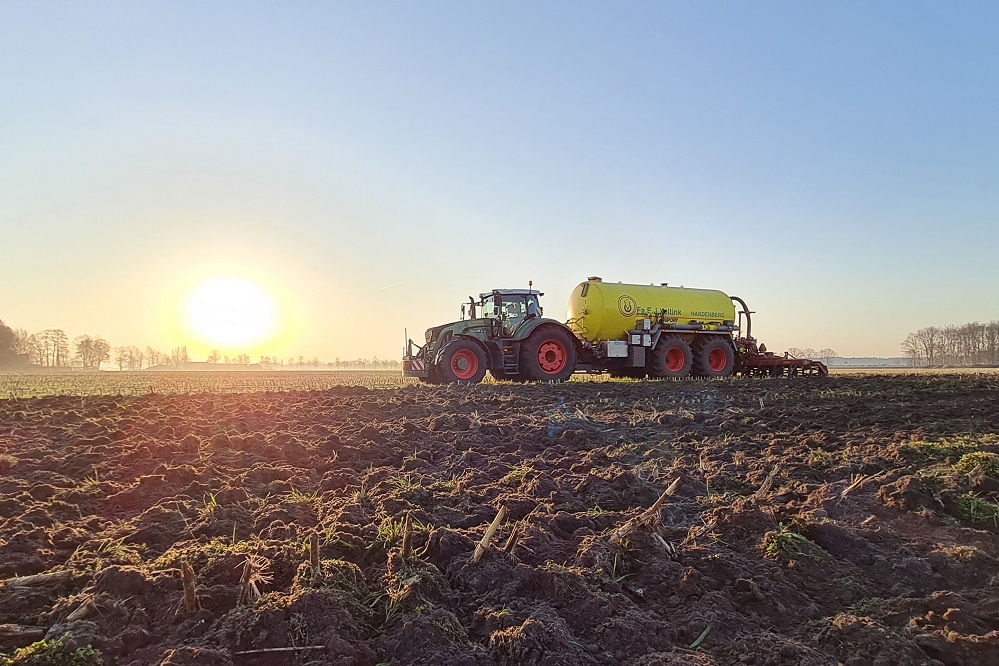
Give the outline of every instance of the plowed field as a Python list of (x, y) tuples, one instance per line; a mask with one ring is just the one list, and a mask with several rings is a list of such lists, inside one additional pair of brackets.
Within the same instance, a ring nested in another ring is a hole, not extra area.
[[(542, 664), (546, 665), (787, 664), (999, 664), (999, 375), (832, 376), (824, 380), (624, 382), (383, 389), (344, 387), (308, 392), (67, 397), (0, 400), (0, 582), (0, 663), (211, 664)], [(481, 560), (470, 560), (501, 506), (506, 512)], [(190, 568), (196, 597), (186, 599), (180, 571)], [(50, 641), (15, 653), (45, 632)], [(676, 480), (675, 492), (644, 514)]]

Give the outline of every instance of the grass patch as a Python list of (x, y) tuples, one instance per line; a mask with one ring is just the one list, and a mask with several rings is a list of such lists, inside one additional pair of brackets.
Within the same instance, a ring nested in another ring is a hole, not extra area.
[(391, 479), (391, 482), (394, 487), (401, 492), (408, 492), (420, 487), (420, 484), (415, 480), (411, 474), (405, 474)]
[(806, 537), (792, 530), (790, 526), (780, 523), (778, 529), (767, 533), (764, 537), (763, 545), (766, 555), (773, 557), (783, 556), (791, 558), (807, 556), (807, 550), (812, 542)]
[(519, 464), (511, 467), (508, 473), (500, 479), (500, 483), (506, 485), (516, 487), (521, 485), (527, 476), (535, 471), (532, 465), (524, 464)]
[(72, 650), (67, 648), (64, 639), (73, 635), (68, 633), (55, 640), (42, 640), (15, 651), (11, 658), (0, 655), (0, 666), (103, 666), (104, 661), (100, 652), (90, 645)]
[(984, 522), (989, 521), (999, 525), (999, 504), (994, 503), (984, 499), (971, 493), (966, 493), (955, 497), (955, 503), (958, 511), (961, 517), (974, 521)]
[(979, 452), (983, 447), (999, 445), (999, 436), (991, 434), (977, 436), (965, 435), (943, 438), (939, 440), (925, 441), (914, 441), (901, 444), (900, 449), (913, 451), (934, 460), (943, 460), (949, 458), (958, 458), (970, 453)]
[(971, 473), (980, 468), (983, 474), (991, 477), (999, 478), (999, 454), (982, 451), (975, 451), (975, 452), (964, 454), (953, 467), (956, 472), (964, 474)]

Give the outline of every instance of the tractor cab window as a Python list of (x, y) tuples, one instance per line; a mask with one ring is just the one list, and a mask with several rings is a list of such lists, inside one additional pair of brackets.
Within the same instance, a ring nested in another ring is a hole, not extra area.
[(526, 296), (525, 312), (528, 317), (532, 317), (541, 316), (542, 312), (538, 299), (535, 295)]
[(483, 318), (497, 318), (498, 316), (497, 310), (493, 298), (489, 297), (482, 300), (481, 305), (480, 316)]
[(506, 334), (512, 335), (526, 317), (526, 304), (523, 298), (518, 297), (503, 301), (503, 327)]

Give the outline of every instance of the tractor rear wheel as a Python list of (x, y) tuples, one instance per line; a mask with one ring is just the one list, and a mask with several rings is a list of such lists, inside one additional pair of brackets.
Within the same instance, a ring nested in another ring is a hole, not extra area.
[(652, 353), (649, 375), (654, 378), (683, 378), (689, 376), (693, 366), (691, 349), (687, 342), (675, 335), (666, 335), (661, 338)]
[(568, 380), (574, 372), (577, 358), (574, 340), (568, 332), (552, 327), (545, 327), (533, 332), (524, 345), (522, 353), (521, 366), (525, 377), (531, 380), (547, 382), (563, 382)]
[(724, 336), (712, 335), (707, 337), (696, 349), (694, 356), (694, 364), (693, 375), (700, 377), (723, 377), (732, 374), (735, 364), (735, 356), (732, 347)]
[(443, 383), (477, 384), (484, 378), (487, 367), (486, 355), (479, 345), (469, 340), (457, 339), (447, 344), (441, 353), (438, 367)]

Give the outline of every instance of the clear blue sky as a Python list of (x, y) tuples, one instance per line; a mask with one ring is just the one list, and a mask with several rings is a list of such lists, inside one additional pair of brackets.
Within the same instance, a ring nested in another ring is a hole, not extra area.
[(250, 275), (281, 300), (288, 334), (270, 354), (399, 357), (403, 326), (417, 339), (426, 326), (453, 319), (467, 294), (533, 282), (545, 291), (546, 314), (558, 317), (573, 286), (586, 277), (715, 288), (741, 296), (756, 310), (755, 332), (772, 349), (829, 346), (845, 356), (898, 355), (901, 339), (917, 327), (999, 319), (999, 4), (992, 2), (475, 2), (167, 2), (0, 2), (0, 262), (6, 276), (0, 315), (10, 326), (104, 335), (114, 345), (170, 347), (183, 342), (172, 327), (183, 291), (207, 273), (230, 271)]

